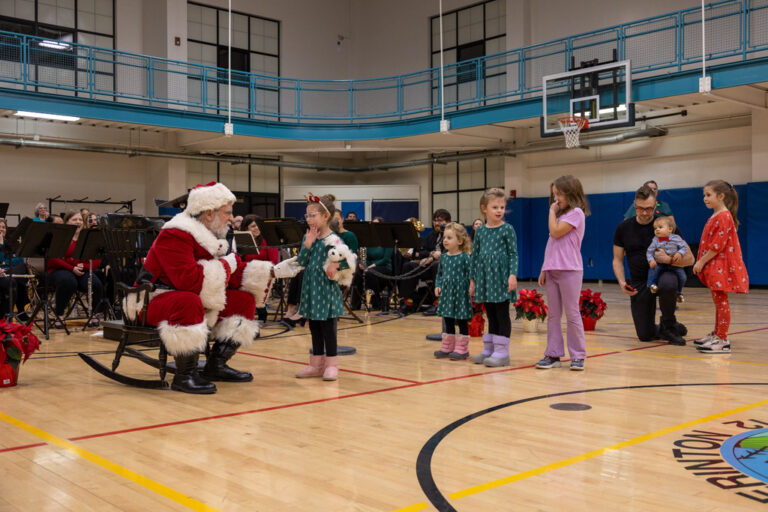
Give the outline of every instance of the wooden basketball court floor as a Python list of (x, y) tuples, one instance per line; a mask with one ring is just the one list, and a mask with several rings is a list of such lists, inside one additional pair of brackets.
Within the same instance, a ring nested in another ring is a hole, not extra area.
[[(588, 336), (586, 372), (532, 367), (543, 354), (547, 333), (523, 334), (520, 322), (512, 322), (511, 366), (495, 369), (432, 358), (438, 343), (425, 341), (425, 334), (440, 331), (440, 318), (415, 315), (396, 320), (372, 316), (365, 325), (340, 321), (339, 343), (356, 347), (357, 355), (343, 357), (338, 382), (292, 377), (306, 359), (309, 342), (308, 330), (300, 327), (284, 335), (258, 341), (232, 360), (233, 366), (253, 372), (256, 381), (246, 384), (219, 383), (217, 395), (204, 396), (131, 388), (106, 379), (86, 366), (75, 354), (86, 350), (107, 363), (115, 344), (90, 332), (67, 335), (57, 332), (23, 368), (19, 387), (0, 389), (0, 511), (137, 511), (194, 510), (248, 511), (591, 510), (757, 510), (766, 507), (768, 485), (723, 463), (719, 447), (727, 438), (750, 429), (768, 427), (768, 353), (762, 347), (768, 328), (768, 291), (757, 290), (746, 296), (732, 296), (732, 354), (701, 355), (690, 345), (682, 347), (636, 341), (627, 302), (614, 283), (603, 286), (609, 311)], [(690, 327), (689, 339), (711, 331), (713, 308), (706, 289), (689, 289), (678, 318)], [(128, 358), (120, 368), (135, 377), (152, 378), (156, 372)], [(480, 339), (472, 339), (470, 352), (480, 352)]]

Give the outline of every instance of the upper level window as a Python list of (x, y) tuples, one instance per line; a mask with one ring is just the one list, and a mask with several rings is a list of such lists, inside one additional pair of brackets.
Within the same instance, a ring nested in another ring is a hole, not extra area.
[[(279, 76), (279, 21), (232, 11), (232, 70)], [(188, 61), (218, 67), (227, 68), (228, 28), (228, 11), (191, 2), (188, 5)]]
[[(456, 63), (506, 51), (506, 16), (504, 0), (490, 0), (443, 14), (443, 61), (446, 66)], [(466, 102), (481, 96), (491, 96), (501, 93), (506, 85), (505, 67), (501, 62), (497, 65), (491, 61), (479, 66), (477, 61), (456, 67), (448, 67), (445, 77), (445, 103)], [(440, 67), (440, 16), (433, 16), (431, 20), (431, 67)], [(433, 104), (439, 104), (438, 88), (440, 84), (434, 83), (433, 88)], [(456, 107), (461, 108), (461, 104)]]

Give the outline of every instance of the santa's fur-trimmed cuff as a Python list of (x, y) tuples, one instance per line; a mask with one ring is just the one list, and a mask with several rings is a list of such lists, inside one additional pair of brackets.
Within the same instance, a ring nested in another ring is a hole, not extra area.
[(174, 356), (178, 356), (198, 354), (204, 352), (206, 348), (209, 330), (205, 322), (186, 326), (169, 324), (167, 321), (163, 321), (158, 324), (159, 335), (168, 353)]
[(271, 277), (270, 277), (272, 266), (271, 262), (255, 260), (247, 264), (243, 272), (243, 276), (241, 285), (241, 289), (250, 293), (255, 297), (257, 307), (263, 307), (266, 301), (271, 285)]
[(227, 273), (221, 261), (217, 260), (199, 260), (198, 262), (203, 268), (204, 277), (200, 294), (202, 304), (206, 310), (213, 310), (220, 311), (224, 309), (226, 301)]
[(212, 332), (214, 338), (218, 341), (231, 341), (243, 348), (250, 346), (254, 338), (259, 332), (259, 327), (258, 322), (247, 319), (239, 315), (235, 315), (224, 318), (213, 327)]

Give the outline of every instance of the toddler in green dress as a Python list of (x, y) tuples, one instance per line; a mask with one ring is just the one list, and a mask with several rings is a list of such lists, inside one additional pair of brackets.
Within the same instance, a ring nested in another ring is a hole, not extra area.
[[(309, 228), (303, 239), (300, 251), (297, 258), (297, 263), (305, 268), (301, 291), (299, 314), (308, 319), (312, 340), (312, 354), (308, 365), (295, 374), (297, 378), (320, 377), (329, 382), (338, 379), (337, 330), (337, 320), (344, 312), (342, 296), (338, 283), (334, 280), (339, 269), (354, 267), (356, 263), (347, 246), (342, 243), (340, 238), (331, 231), (329, 225), (334, 209), (334, 195), (318, 197), (310, 194), (305, 217)], [(328, 261), (328, 254), (332, 250), (347, 256), (340, 261)]]
[[(435, 285), (435, 295), (439, 298), (437, 314), (443, 318), (445, 330), (442, 334), (442, 344), (440, 349), (434, 352), (435, 358), (449, 358), (453, 360), (463, 360), (468, 358), (469, 329), (468, 322), (473, 313), (469, 287), (469, 276), (471, 268), (471, 260), (469, 254), (471, 250), (471, 242), (465, 228), (461, 224), (451, 223), (444, 226), (443, 243), (446, 250), (440, 258)], [(456, 335), (456, 323), (459, 328), (459, 336)]]
[(516, 298), (518, 259), (515, 228), (505, 222), (506, 198), (504, 191), (498, 188), (492, 188), (487, 190), (481, 198), (480, 205), (481, 211), (486, 219), (486, 224), (477, 228), (474, 238), (474, 248), (472, 254), (472, 269), (470, 285), (470, 293), (474, 295), (475, 302), (484, 304), (489, 323), (488, 333), (483, 336), (484, 351), (472, 358), (473, 362), (491, 367), (509, 365), (509, 339), (511, 328), (509, 305)]

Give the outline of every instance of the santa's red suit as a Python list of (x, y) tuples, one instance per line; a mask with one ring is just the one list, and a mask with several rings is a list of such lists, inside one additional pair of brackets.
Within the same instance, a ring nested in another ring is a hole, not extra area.
[[(263, 306), (268, 294), (273, 266), (269, 261), (242, 262), (234, 253), (227, 254), (229, 247), (226, 239), (220, 238), (197, 218), (207, 210), (216, 210), (233, 202), (236, 198), (224, 185), (216, 183), (193, 189), (190, 193), (186, 210), (165, 224), (152, 246), (145, 260), (144, 269), (155, 287), (146, 312), (147, 323), (158, 328), (160, 337), (168, 353), (176, 358), (176, 372), (171, 389), (193, 393), (213, 393), (217, 389), (210, 381), (222, 380), (240, 382), (253, 380), (252, 374), (230, 368), (226, 363), (235, 353), (238, 348), (250, 345), (259, 329), (258, 323), (253, 320), (257, 303)], [(205, 351), (210, 333), (214, 341), (202, 374), (197, 373), (197, 356)]]

